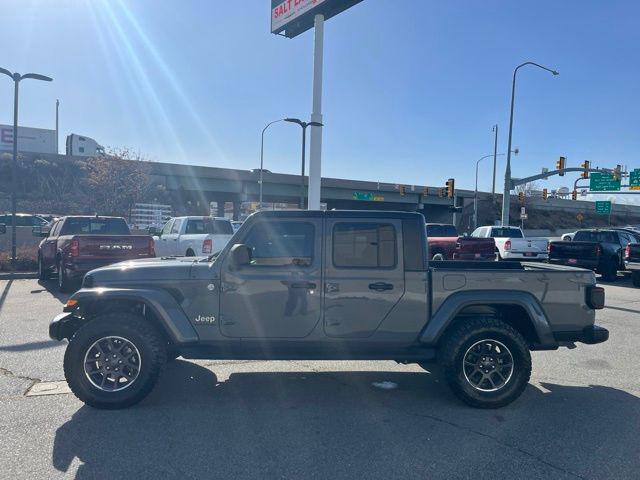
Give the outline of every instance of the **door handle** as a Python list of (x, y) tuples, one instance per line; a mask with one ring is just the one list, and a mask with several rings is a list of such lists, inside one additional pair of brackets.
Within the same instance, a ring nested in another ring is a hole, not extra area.
[(292, 288), (307, 289), (311, 290), (316, 289), (316, 284), (312, 282), (293, 282), (288, 285)]
[(382, 282), (379, 282), (375, 283), (369, 284), (369, 288), (370, 290), (379, 291), (384, 291), (391, 290), (393, 289), (393, 285), (388, 283)]

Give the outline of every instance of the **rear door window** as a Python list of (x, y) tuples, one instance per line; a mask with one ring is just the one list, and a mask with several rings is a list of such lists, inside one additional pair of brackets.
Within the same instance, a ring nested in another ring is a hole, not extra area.
[(251, 266), (258, 266), (281, 267), (292, 266), (307, 267), (313, 265), (313, 257), (315, 237), (315, 228), (313, 224), (308, 222), (289, 221), (260, 222), (251, 228), (244, 241), (247, 246), (251, 248), (252, 252)]
[(613, 232), (609, 231), (578, 231), (574, 237), (574, 241), (578, 241), (610, 243), (617, 243), (617, 240)]
[(427, 225), (426, 232), (428, 237), (457, 237), (458, 235), (456, 228), (452, 225), (447, 225), (433, 224), (431, 225)]
[(393, 268), (396, 264), (396, 233), (393, 225), (381, 223), (338, 223), (334, 226), (332, 238), (333, 263), (335, 267), (342, 268)]
[(492, 229), (491, 236), (495, 238), (524, 238), (521, 230), (517, 228), (505, 227), (494, 227)]

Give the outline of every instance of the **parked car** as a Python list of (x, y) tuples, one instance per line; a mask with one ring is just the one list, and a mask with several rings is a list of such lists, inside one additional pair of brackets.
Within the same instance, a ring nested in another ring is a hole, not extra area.
[(635, 243), (635, 239), (628, 233), (622, 230), (604, 229), (586, 229), (577, 231), (571, 242), (559, 241), (549, 243), (549, 263), (575, 266), (590, 269), (600, 274), (605, 281), (615, 281), (619, 270), (625, 270), (624, 251), (628, 244)]
[(604, 288), (596, 286), (593, 272), (558, 265), (487, 262), (429, 262), (427, 255), (424, 216), (409, 212), (343, 211), (268, 211), (250, 216), (223, 251), (206, 259), (166, 258), (150, 262), (136, 261), (94, 270), (85, 277), (82, 289), (69, 298), (62, 313), (48, 325), (51, 339), (70, 339), (64, 358), (64, 375), (73, 393), (83, 402), (97, 408), (113, 409), (127, 407), (141, 401), (153, 388), (166, 361), (180, 355), (190, 359), (331, 359), (394, 360), (400, 363), (417, 363), (427, 369), (439, 363), (446, 381), (458, 397), (474, 407), (497, 408), (513, 402), (526, 388), (532, 369), (530, 350), (552, 350), (579, 342), (594, 344), (608, 340), (608, 330), (594, 325), (597, 310), (604, 307)]
[[(26, 227), (43, 226), (49, 223), (46, 219), (42, 217), (37, 215), (21, 213), (16, 213), (16, 227)], [(7, 213), (0, 216), (0, 223), (4, 224), (8, 227), (12, 227), (12, 217), (13, 217), (11, 213)]]
[(442, 260), (495, 260), (495, 241), (491, 238), (477, 238), (459, 235), (455, 226), (450, 224), (426, 223), (426, 231), (428, 247), (428, 257), (435, 261)]
[(526, 239), (520, 227), (508, 226), (504, 227), (500, 226), (483, 226), (478, 228), (472, 233), (472, 237), (485, 238), (493, 238), (495, 242), (497, 255), (499, 260), (546, 260), (548, 257), (547, 250), (548, 240), (544, 239)]
[(223, 249), (233, 235), (234, 231), (230, 220), (222, 217), (185, 216), (172, 218), (165, 225), (162, 230), (154, 239), (157, 256), (196, 256), (209, 255)]
[(57, 272), (59, 290), (63, 292), (70, 290), (74, 280), (81, 279), (84, 274), (92, 269), (130, 259), (150, 258), (155, 256), (153, 239), (146, 235), (132, 235), (125, 220), (120, 217), (88, 216), (66, 216), (55, 221), (51, 226), (37, 226), (32, 228), (35, 236), (45, 237), (40, 243), (38, 249), (38, 271), (40, 280), (47, 279), (52, 273)]
[(640, 243), (630, 243), (625, 247), (624, 260), (626, 270), (630, 271), (633, 285), (640, 288)]

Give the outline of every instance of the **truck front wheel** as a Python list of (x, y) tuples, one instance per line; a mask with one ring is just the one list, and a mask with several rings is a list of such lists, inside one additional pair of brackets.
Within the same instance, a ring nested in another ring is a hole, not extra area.
[(519, 397), (526, 387), (531, 373), (531, 357), (526, 341), (520, 333), (504, 322), (493, 318), (477, 318), (456, 324), (451, 331), (447, 333), (439, 349), (439, 362), (443, 369), (444, 378), (457, 396), (469, 405), (479, 408), (498, 408), (509, 404)]
[(166, 360), (165, 342), (155, 328), (141, 317), (125, 312), (113, 312), (96, 317), (77, 331), (71, 339), (65, 353), (64, 362), (64, 371), (67, 382), (74, 395), (86, 404), (99, 409), (118, 409), (127, 407), (139, 402), (151, 391)]

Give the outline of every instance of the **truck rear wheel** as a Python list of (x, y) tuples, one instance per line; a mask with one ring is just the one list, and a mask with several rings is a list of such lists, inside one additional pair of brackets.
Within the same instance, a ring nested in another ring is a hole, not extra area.
[(613, 258), (608, 261), (605, 265), (602, 272), (602, 276), (603, 280), (609, 282), (613, 282), (617, 279), (618, 263), (617, 259)]
[(432, 261), (444, 261), (445, 259), (444, 255), (441, 253), (437, 253), (432, 257)]
[(478, 408), (497, 408), (507, 405), (517, 399), (525, 389), (531, 375), (531, 358), (527, 343), (521, 334), (504, 322), (491, 318), (476, 318), (456, 324), (451, 331), (447, 333), (439, 349), (439, 362), (442, 366), (445, 379), (455, 394), (469, 405)]
[(63, 293), (69, 292), (71, 288), (71, 282), (67, 275), (63, 260), (61, 258), (58, 262), (58, 290)]
[(99, 409), (115, 409), (126, 408), (139, 402), (153, 389), (166, 358), (165, 342), (155, 328), (141, 317), (125, 312), (113, 312), (97, 317), (79, 329), (71, 339), (65, 353), (64, 362), (64, 371), (67, 382), (74, 395), (86, 404)]

